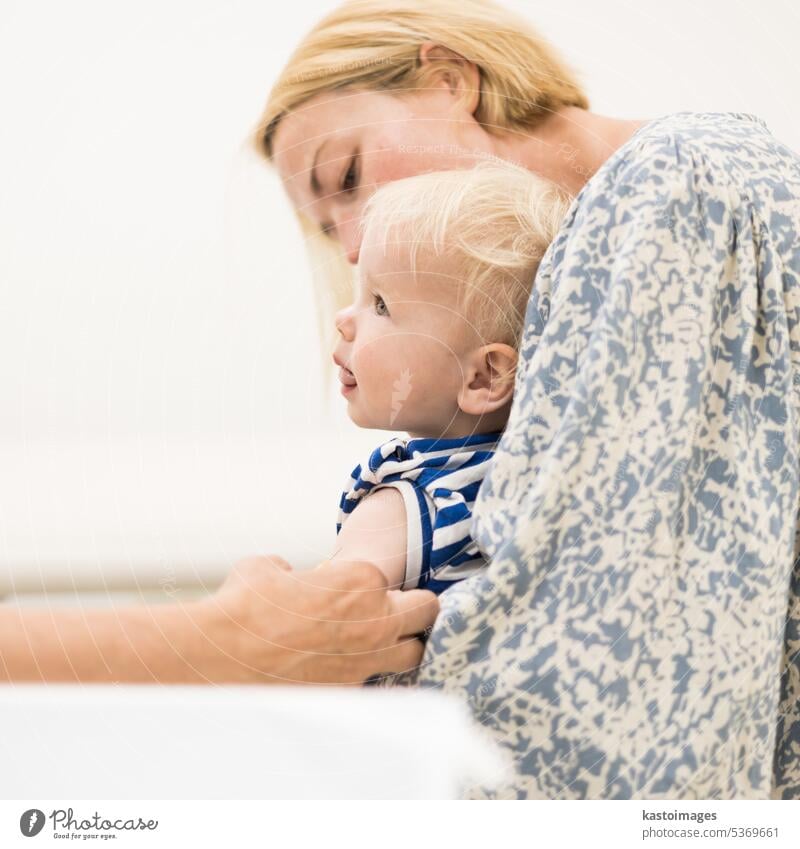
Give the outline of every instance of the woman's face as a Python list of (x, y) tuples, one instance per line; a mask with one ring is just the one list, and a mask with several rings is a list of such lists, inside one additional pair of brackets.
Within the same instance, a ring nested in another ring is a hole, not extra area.
[(491, 140), (469, 110), (469, 106), (443, 83), (438, 87), (398, 95), (377, 92), (343, 90), (317, 95), (281, 121), (274, 136), (274, 162), (288, 194), (296, 209), (315, 222), (331, 238), (340, 242), (349, 261), (355, 263), (358, 259), (360, 241), (358, 226), (365, 201), (381, 184), (425, 172), (474, 166), (477, 157), (491, 155)]

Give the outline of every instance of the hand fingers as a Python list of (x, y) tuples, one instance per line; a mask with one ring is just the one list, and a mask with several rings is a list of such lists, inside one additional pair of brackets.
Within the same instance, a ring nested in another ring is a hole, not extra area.
[(270, 554), (268, 555), (264, 555), (264, 559), (271, 565), (278, 567), (285, 571), (292, 571), (292, 566), (288, 562), (278, 555)]
[(272, 568), (278, 568), (284, 571), (292, 571), (291, 565), (278, 555), (270, 554), (268, 555), (253, 555), (245, 557), (238, 561), (234, 567), (234, 571), (242, 575), (250, 574), (257, 575), (261, 574), (266, 570)]
[(379, 568), (375, 565), (367, 561), (347, 561), (343, 560), (333, 561), (327, 560), (313, 568), (296, 573), (298, 580), (330, 591), (361, 594), (384, 590), (387, 586), (387, 580)]
[(414, 638), (408, 638), (390, 648), (384, 649), (371, 654), (366, 658), (361, 670), (363, 674), (362, 682), (372, 676), (377, 676), (402, 673), (407, 672), (419, 666), (424, 652), (424, 645), (421, 640)]
[(416, 590), (400, 591), (389, 591), (391, 615), (400, 617), (400, 637), (412, 636), (420, 633), (433, 624), (439, 611), (439, 602), (437, 597), (434, 593), (424, 590)]

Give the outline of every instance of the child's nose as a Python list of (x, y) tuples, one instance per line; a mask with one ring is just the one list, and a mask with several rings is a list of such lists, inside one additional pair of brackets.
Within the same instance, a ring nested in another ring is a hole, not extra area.
[(341, 310), (336, 314), (335, 323), (337, 330), (343, 337), (346, 341), (351, 341), (353, 336), (353, 312), (352, 305)]

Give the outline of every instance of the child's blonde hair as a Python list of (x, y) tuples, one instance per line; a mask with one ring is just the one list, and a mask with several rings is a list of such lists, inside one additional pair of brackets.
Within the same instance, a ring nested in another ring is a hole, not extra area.
[(503, 342), (518, 349), (533, 281), (541, 259), (559, 227), (569, 205), (569, 197), (554, 184), (532, 174), (527, 169), (501, 161), (487, 161), (465, 170), (431, 172), (383, 184), (366, 203), (361, 225), (371, 242), (409, 245), (409, 268), (416, 272), (419, 249), (432, 250), (453, 264), (447, 269), (459, 291), (459, 305), (484, 342)]

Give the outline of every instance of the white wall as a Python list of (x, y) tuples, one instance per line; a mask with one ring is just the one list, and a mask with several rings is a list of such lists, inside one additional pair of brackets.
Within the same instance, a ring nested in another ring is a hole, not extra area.
[[(314, 456), (333, 458), (317, 488), (331, 508), (320, 520), (327, 530), (291, 551), (310, 561), (329, 545), (339, 483), (360, 450), (384, 436), (354, 432), (335, 393), (331, 410), (323, 406), (307, 265), (298, 230), (274, 175), (240, 148), (275, 76), (297, 40), (333, 2), (274, 3), (263, 0), (179, 0), (4, 2), (0, 30), (0, 230), (0, 442), (15, 462), (0, 475), (0, 563), (17, 574), (44, 562), (93, 560), (109, 570), (168, 562), (184, 552), (193, 570), (201, 562), (217, 572), (245, 551), (275, 548), (303, 527), (290, 522), (313, 468), (270, 509), (286, 513), (282, 538), (271, 535), (276, 517), (264, 518), (264, 492), (292, 472), (297, 446), (321, 431), (331, 435)], [(733, 110), (759, 113), (788, 144), (800, 150), (800, 112), (798, 108), (800, 12), (789, 0), (774, 0), (754, 6), (737, 1), (509, 2), (532, 19), (581, 72), (597, 112), (644, 119), (677, 110)], [(189, 472), (166, 472), (178, 451)], [(221, 533), (227, 544), (212, 548)]]

